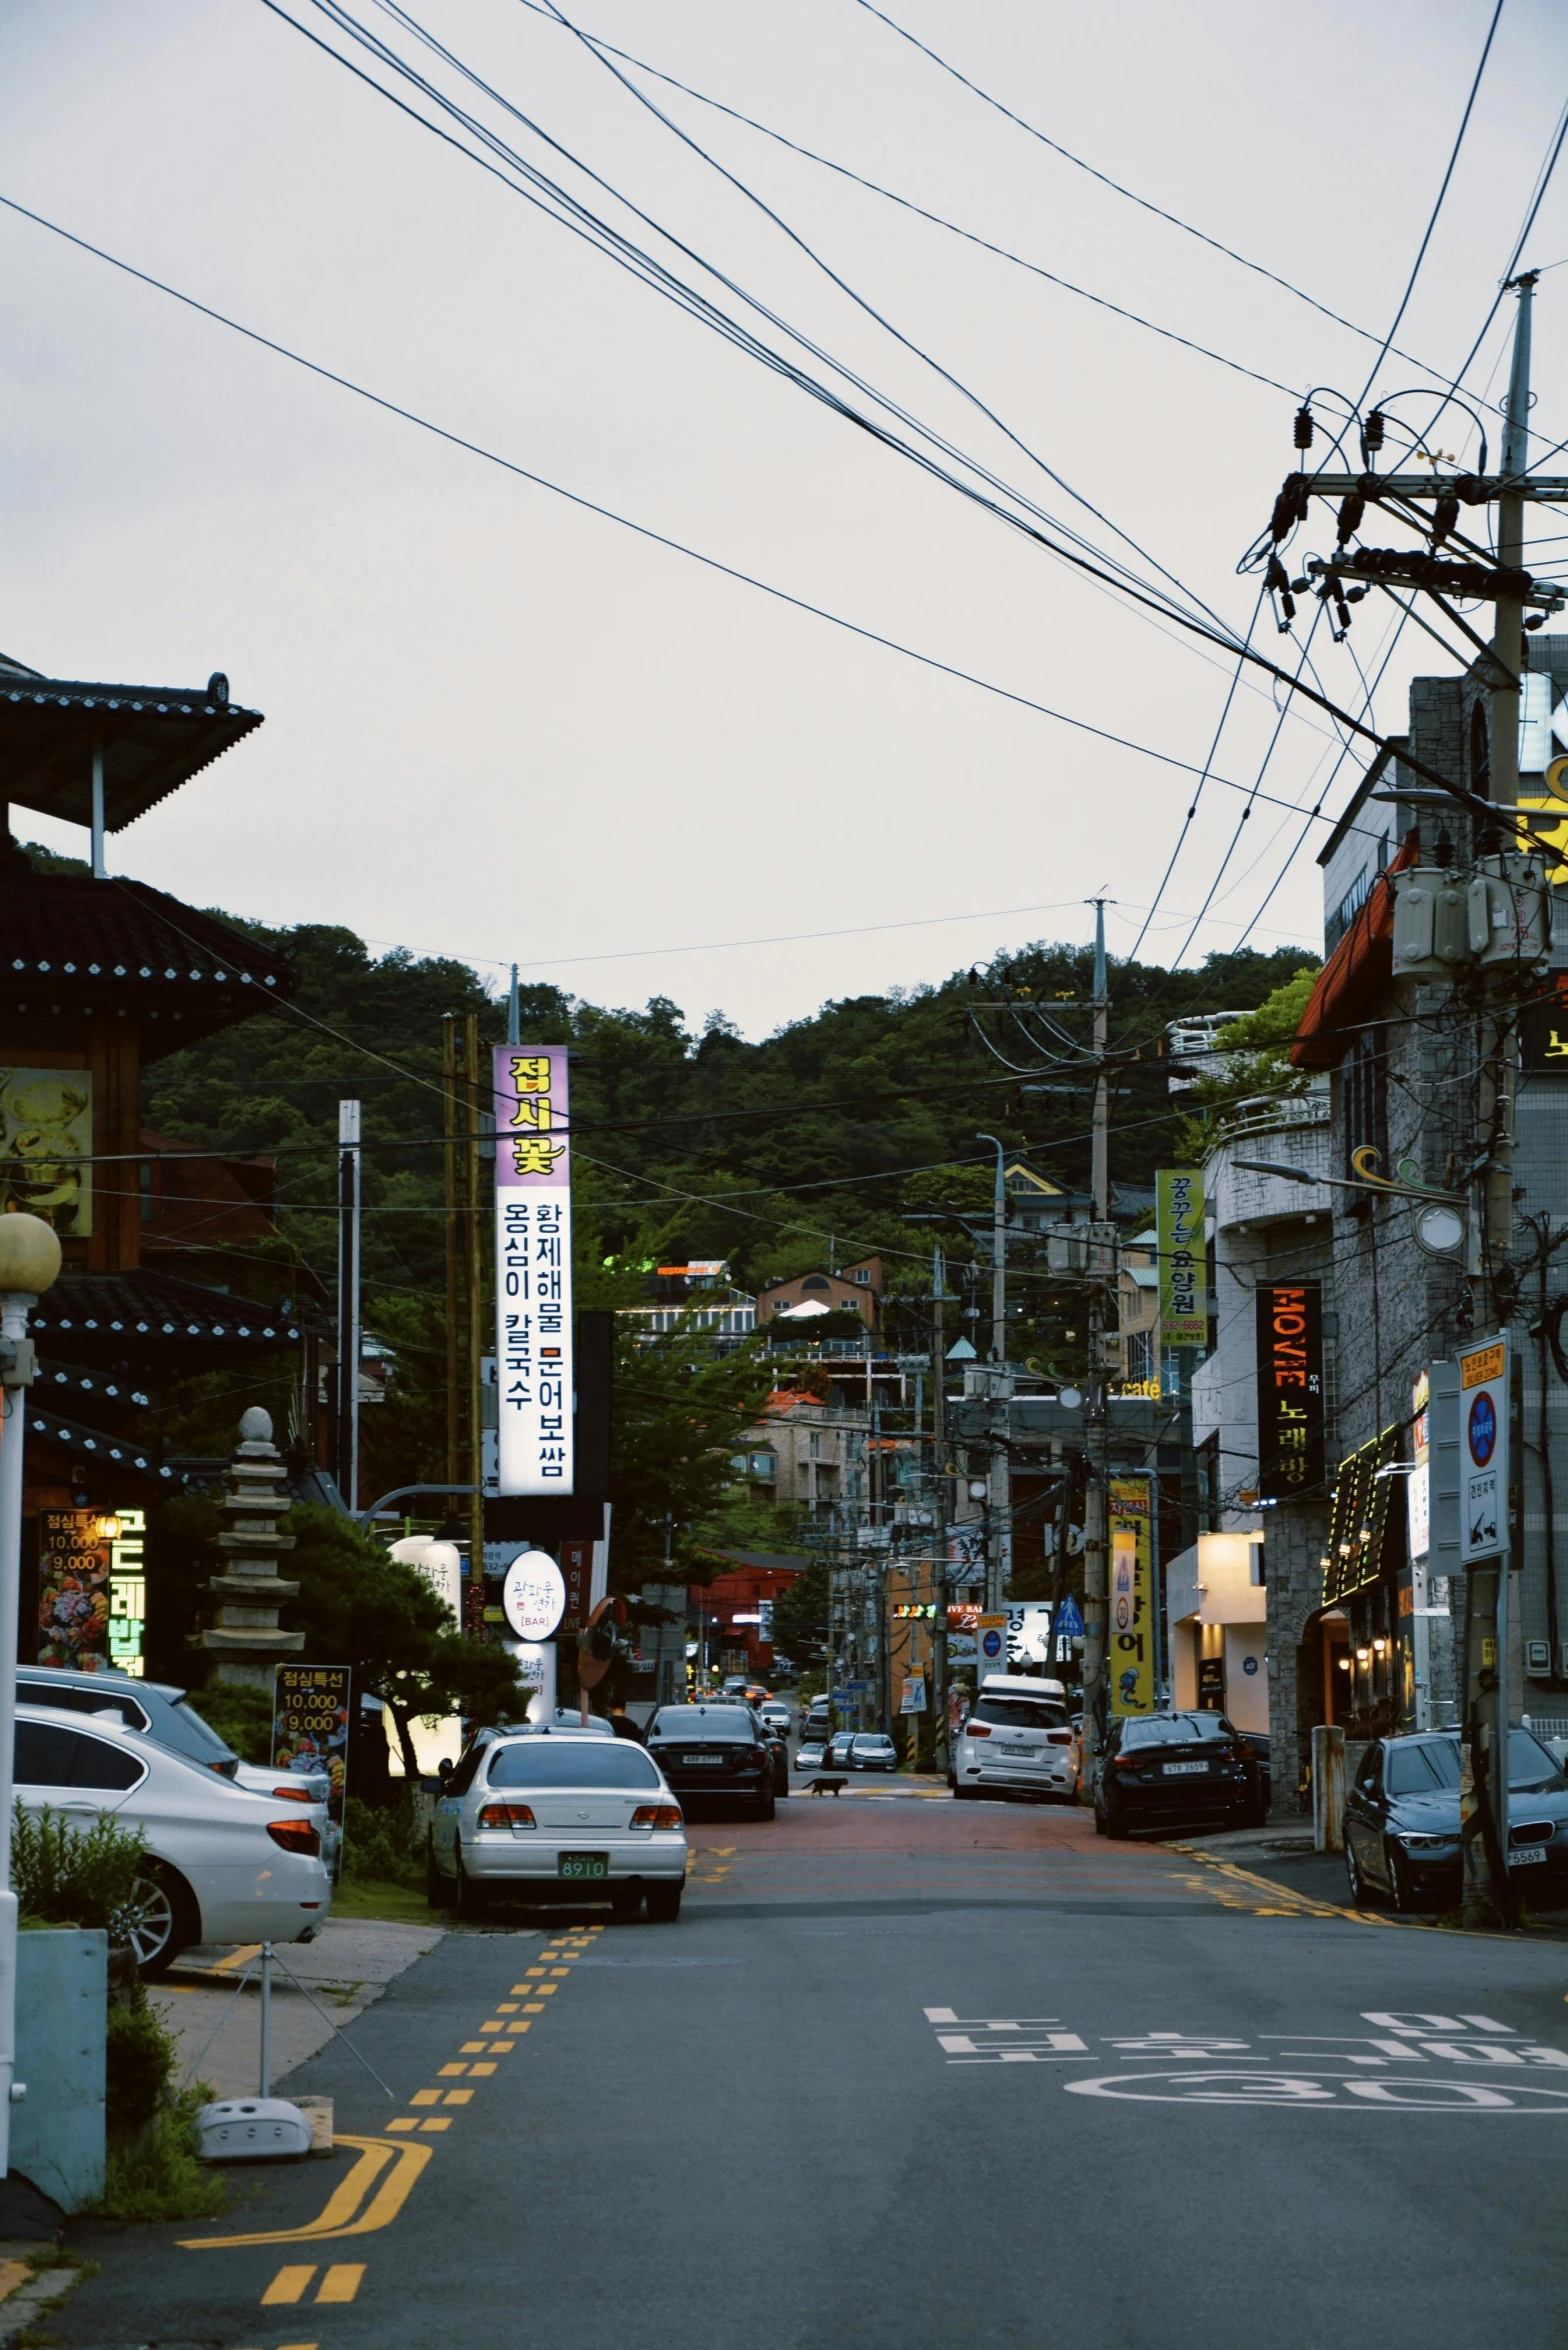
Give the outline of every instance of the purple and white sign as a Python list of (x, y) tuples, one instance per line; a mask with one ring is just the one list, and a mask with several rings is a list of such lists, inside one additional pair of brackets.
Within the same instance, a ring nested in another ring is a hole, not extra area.
[(568, 1056), (566, 1046), (495, 1048), (496, 1156), (498, 1490), (501, 1495), (570, 1495), (573, 1490), (573, 1341)]

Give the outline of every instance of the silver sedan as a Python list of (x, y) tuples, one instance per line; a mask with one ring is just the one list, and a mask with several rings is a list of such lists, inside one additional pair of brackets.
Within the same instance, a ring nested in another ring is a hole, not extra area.
[(493, 1738), (473, 1746), (447, 1775), (434, 1808), (427, 1859), (430, 1904), (475, 1917), (496, 1897), (535, 1903), (608, 1901), (618, 1916), (632, 1916), (646, 1899), (649, 1922), (673, 1923), (679, 1914), (688, 1858), (683, 1813), (656, 1763), (638, 1743), (568, 1730)]

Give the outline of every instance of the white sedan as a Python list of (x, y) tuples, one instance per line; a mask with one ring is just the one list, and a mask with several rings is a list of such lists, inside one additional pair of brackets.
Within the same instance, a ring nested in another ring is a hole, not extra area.
[(130, 1935), (143, 1976), (162, 1975), (183, 1947), (197, 1943), (288, 1942), (311, 1938), (330, 1913), (332, 1887), (314, 1811), (249, 1790), (108, 1719), (67, 1720), (54, 1708), (18, 1706), (15, 1753), (15, 1797), (33, 1818), (46, 1810), (83, 1830), (104, 1814), (143, 1837), (148, 1860), (135, 1888)]
[(682, 1811), (655, 1760), (637, 1743), (569, 1729), (530, 1735), (505, 1734), (475, 1743), (446, 1778), (434, 1808), (427, 1855), (429, 1901), (471, 1917), (482, 1913), (492, 1895), (533, 1903), (608, 1900), (618, 1916), (632, 1916), (645, 1900), (650, 1923), (672, 1923), (678, 1918), (688, 1860)]

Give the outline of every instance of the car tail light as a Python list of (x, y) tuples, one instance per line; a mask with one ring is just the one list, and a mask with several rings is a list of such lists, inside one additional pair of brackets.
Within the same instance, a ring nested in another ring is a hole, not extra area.
[(1122, 1755), (1114, 1758), (1113, 1767), (1118, 1771), (1130, 1773), (1142, 1768), (1144, 1757), (1136, 1755)]
[(632, 1827), (643, 1827), (668, 1830), (681, 1828), (684, 1817), (676, 1804), (641, 1805), (635, 1809), (630, 1823)]
[(280, 1786), (273, 1787), (270, 1793), (276, 1799), (292, 1803), (311, 1804), (314, 1800), (309, 1792), (296, 1786)]
[(755, 1764), (771, 1765), (771, 1751), (766, 1745), (756, 1745), (749, 1750), (751, 1759)]
[(972, 1738), (988, 1738), (991, 1733), (989, 1725), (977, 1723), (966, 1724), (963, 1735)]
[(1047, 1743), (1060, 1746), (1070, 1746), (1073, 1741), (1073, 1733), (1069, 1730), (1055, 1730), (1047, 1733)]
[(478, 1813), (478, 1827), (492, 1829), (534, 1829), (537, 1824), (531, 1808), (524, 1804), (495, 1802), (485, 1804)]
[(268, 1835), (283, 1849), (310, 1857), (320, 1857), (321, 1839), (318, 1830), (306, 1819), (290, 1818), (266, 1822)]

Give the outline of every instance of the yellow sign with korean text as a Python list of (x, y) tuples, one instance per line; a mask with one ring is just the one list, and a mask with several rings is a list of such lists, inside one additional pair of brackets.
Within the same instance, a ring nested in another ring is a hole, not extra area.
[(1108, 1645), (1111, 1711), (1123, 1715), (1152, 1715), (1155, 1709), (1155, 1629), (1152, 1608), (1152, 1480), (1147, 1474), (1109, 1480), (1110, 1571)]

